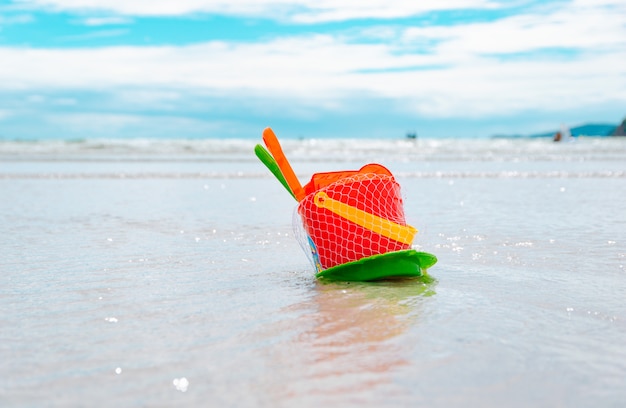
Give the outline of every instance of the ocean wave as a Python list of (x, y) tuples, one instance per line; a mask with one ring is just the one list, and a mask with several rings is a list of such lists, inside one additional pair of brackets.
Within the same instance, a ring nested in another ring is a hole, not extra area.
[[(284, 151), (291, 160), (304, 162), (387, 161), (409, 162), (416, 161), (431, 161), (522, 162), (545, 161), (626, 161), (626, 138), (579, 138), (571, 143), (554, 143), (547, 139), (421, 139), (417, 140), (399, 139), (382, 140), (368, 139), (287, 139), (282, 141)], [(72, 141), (51, 140), (41, 141), (0, 141), (0, 159), (7, 161), (30, 160), (55, 161), (251, 161), (257, 160), (253, 153), (254, 145), (262, 141), (258, 140), (226, 139), (174, 139), (170, 140), (156, 139), (91, 139)]]
[[(127, 173), (121, 172), (95, 173), (47, 173), (0, 173), (0, 179), (122, 179), (261, 179), (274, 177), (264, 172), (191, 172), (187, 173), (169, 172), (131, 172)], [(516, 171), (482, 172), (436, 171), (432, 172), (396, 172), (395, 176), (400, 179), (574, 179), (581, 178), (604, 179), (621, 179), (626, 178), (626, 171)]]

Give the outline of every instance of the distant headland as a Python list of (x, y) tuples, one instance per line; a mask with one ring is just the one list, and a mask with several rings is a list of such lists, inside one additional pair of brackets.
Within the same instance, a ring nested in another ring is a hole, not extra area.
[[(621, 136), (626, 136), (626, 118), (624, 118), (620, 125), (610, 124), (584, 124), (570, 128), (571, 135), (572, 137), (585, 136), (602, 137)], [(512, 135), (499, 134), (491, 136), (494, 138), (546, 138), (548, 137), (552, 138), (559, 131), (557, 127), (555, 130), (537, 134), (527, 135), (516, 134)]]

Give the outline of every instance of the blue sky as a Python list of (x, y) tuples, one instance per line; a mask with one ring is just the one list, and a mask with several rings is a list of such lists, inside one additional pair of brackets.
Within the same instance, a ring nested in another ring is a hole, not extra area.
[(557, 129), (560, 124), (619, 123), (626, 114), (626, 0), (574, 0), (570, 1), (480, 0), (393, 1), (385, 0), (168, 0), (0, 0), (0, 139), (157, 137), (161, 138), (258, 137), (265, 126), (272, 126), (280, 137), (403, 137), (407, 131), (416, 131), (420, 137), (488, 137), (494, 134), (529, 134)]

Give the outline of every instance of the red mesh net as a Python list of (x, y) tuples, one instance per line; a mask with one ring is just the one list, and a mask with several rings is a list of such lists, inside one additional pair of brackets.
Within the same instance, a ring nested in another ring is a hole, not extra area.
[[(323, 175), (316, 175), (308, 186), (308, 195), (299, 205), (294, 216), (294, 224), (296, 236), (318, 271), (366, 257), (398, 250), (410, 249), (415, 230), (406, 224), (399, 184), (387, 170), (379, 173), (361, 172), (348, 172), (346, 177), (336, 177), (336, 173), (331, 173), (330, 184), (314, 183), (315, 179), (324, 179)], [(309, 188), (314, 184), (316, 188), (322, 186), (316, 190)], [(365, 166), (361, 171), (368, 171)]]

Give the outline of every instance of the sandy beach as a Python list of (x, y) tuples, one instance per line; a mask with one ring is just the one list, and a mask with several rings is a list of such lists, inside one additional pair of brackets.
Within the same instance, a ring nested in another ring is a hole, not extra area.
[(389, 166), (401, 183), (407, 219), (419, 230), (414, 247), (435, 254), (440, 260), (429, 272), (433, 283), (418, 279), (363, 283), (325, 283), (315, 279), (312, 267), (294, 238), (291, 224), (295, 203), (252, 154), (253, 141), (152, 142), (144, 145), (110, 141), (95, 149), (93, 144), (32, 144), (3, 142), (0, 152), (0, 271), (0, 376), (0, 406), (294, 406), (391, 407), (424, 404), (437, 407), (620, 406), (626, 399), (626, 268), (626, 140), (582, 139), (563, 147), (545, 140), (417, 141), (285, 141), (285, 149), (302, 179), (307, 180), (314, 171), (351, 169), (373, 161)]

